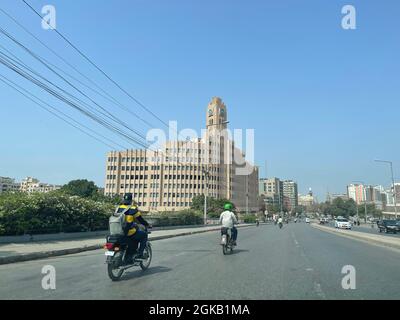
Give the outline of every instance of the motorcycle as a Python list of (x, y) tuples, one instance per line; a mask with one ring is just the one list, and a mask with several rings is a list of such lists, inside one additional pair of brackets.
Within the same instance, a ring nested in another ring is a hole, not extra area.
[[(134, 255), (132, 263), (126, 263), (126, 253), (128, 246), (125, 240), (125, 236), (120, 236), (110, 235), (112, 236), (107, 236), (106, 240), (107, 242), (104, 247), (106, 250), (105, 254), (106, 258), (107, 269), (109, 278), (113, 281), (119, 281), (125, 271), (133, 267), (139, 266), (143, 271), (147, 270), (151, 264), (152, 258), (152, 248), (150, 242), (148, 241), (145, 248), (143, 256), (144, 256), (144, 259), (136, 259)], [(152, 232), (147, 231), (148, 235)]]
[(222, 228), (221, 231), (221, 244), (223, 253), (225, 256), (228, 252), (231, 253), (232, 253), (234, 247), (234, 243), (232, 239), (231, 233), (231, 229), (229, 228)]
[(259, 224), (259, 221), (256, 221), (256, 225), (258, 228)]
[(283, 223), (281, 222), (278, 223), (280, 230), (283, 226)]

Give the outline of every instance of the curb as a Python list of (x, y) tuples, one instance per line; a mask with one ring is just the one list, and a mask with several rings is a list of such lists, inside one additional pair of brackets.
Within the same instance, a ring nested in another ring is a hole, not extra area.
[[(50, 257), (54, 257), (72, 254), (75, 254), (88, 251), (98, 250), (103, 248), (104, 244), (97, 244), (99, 245), (94, 245), (75, 248), (63, 249), (58, 250), (41, 252), (37, 252), (6, 257), (0, 257), (0, 265), (36, 260), (49, 258)], [(148, 240), (151, 241), (155, 241), (173, 238), (183, 236), (219, 231), (220, 227), (217, 228), (206, 230), (189, 231), (189, 232), (160, 236), (156, 236)], [(236, 228), (255, 227), (252, 225), (248, 225), (240, 226), (240, 225)]]
[(393, 243), (393, 241), (388, 241), (384, 238), (380, 239), (378, 238), (374, 238), (378, 235), (372, 235), (373, 237), (366, 235), (360, 234), (363, 232), (353, 231), (349, 231), (352, 233), (346, 233), (341, 231), (343, 230), (338, 230), (327, 227), (321, 226), (315, 224), (311, 224), (312, 227), (316, 229), (344, 237), (355, 240), (362, 241), (362, 242), (372, 244), (389, 248), (400, 250), (400, 239), (394, 238), (390, 238), (390, 240), (396, 239), (399, 240), (398, 243)]

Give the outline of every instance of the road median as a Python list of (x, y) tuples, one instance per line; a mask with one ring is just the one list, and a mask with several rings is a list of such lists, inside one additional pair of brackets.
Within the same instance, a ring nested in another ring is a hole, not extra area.
[[(97, 250), (103, 248), (105, 241), (105, 237), (100, 238), (81, 240), (53, 241), (32, 243), (0, 245), (0, 265), (48, 258), (53, 257), (79, 253), (87, 251)], [(149, 236), (150, 241), (155, 241), (160, 240), (209, 232), (214, 232), (220, 230), (220, 226), (208, 226), (210, 227), (194, 228), (182, 228), (170, 230), (163, 230), (153, 231)], [(243, 224), (236, 227), (241, 228), (255, 226), (254, 224)]]
[(388, 247), (400, 250), (400, 238), (390, 237), (386, 237), (381, 235), (373, 234), (366, 233), (352, 230), (348, 230), (336, 229), (329, 227), (312, 223), (311, 226), (317, 229), (352, 239), (361, 241), (376, 245)]

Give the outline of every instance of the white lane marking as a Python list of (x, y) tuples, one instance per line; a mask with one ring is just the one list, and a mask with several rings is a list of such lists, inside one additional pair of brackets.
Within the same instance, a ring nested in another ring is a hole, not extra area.
[(174, 257), (178, 257), (186, 254), (186, 252), (181, 252), (179, 253), (174, 255)]
[(292, 232), (292, 237), (297, 248), (300, 248), (299, 242), (297, 240), (294, 234)]
[(311, 272), (315, 271), (314, 270), (313, 268), (307, 268), (306, 271)]

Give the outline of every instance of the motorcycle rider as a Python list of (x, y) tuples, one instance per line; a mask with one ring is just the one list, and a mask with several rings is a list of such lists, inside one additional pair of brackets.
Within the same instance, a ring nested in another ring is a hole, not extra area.
[(141, 225), (147, 228), (151, 228), (151, 226), (142, 216), (135, 201), (134, 201), (132, 197), (132, 193), (125, 194), (121, 205), (118, 206), (118, 213), (125, 212), (125, 218), (126, 224), (124, 229), (124, 233), (126, 240), (128, 244), (128, 248), (126, 254), (126, 263), (133, 263), (133, 257), (136, 251), (137, 247), (137, 243), (139, 243), (139, 247), (138, 254), (136, 257), (138, 259), (144, 259), (143, 255), (145, 247), (147, 243), (148, 239), (148, 235), (146, 231)]
[[(235, 215), (232, 211), (233, 207), (231, 203), (227, 203), (223, 206), (225, 211), (221, 213), (219, 221), (223, 228), (227, 228), (231, 229), (233, 245), (237, 245), (236, 241), (237, 239), (238, 232), (236, 227), (235, 226), (238, 222), (238, 221)], [(221, 230), (221, 235), (222, 233), (222, 229)]]
[(282, 226), (283, 224), (283, 218), (280, 216), (279, 215), (278, 221), (278, 225)]

